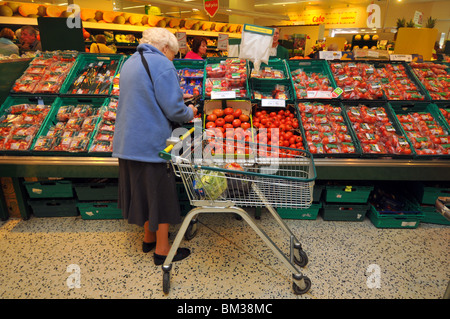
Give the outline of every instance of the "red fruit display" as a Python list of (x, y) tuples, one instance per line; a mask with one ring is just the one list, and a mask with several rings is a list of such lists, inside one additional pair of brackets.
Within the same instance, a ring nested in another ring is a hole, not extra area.
[(342, 115), (341, 107), (328, 104), (314, 103), (299, 103), (298, 107), (300, 111), (301, 121), (305, 132), (305, 136), (309, 149), (312, 154), (351, 154), (356, 153), (356, 148), (352, 137)]
[(437, 63), (430, 62), (418, 63), (412, 62), (410, 66), (416, 75), (419, 80), (424, 86), (430, 95), (431, 99), (436, 100), (450, 100), (450, 75), (448, 72), (448, 68), (446, 65)]
[(369, 107), (365, 105), (360, 105), (356, 106), (347, 107), (346, 112), (358, 139), (361, 145), (363, 154), (394, 155), (410, 155), (412, 151), (407, 139), (400, 133), (390, 119), (384, 106)]
[(330, 81), (327, 75), (319, 73), (311, 72), (306, 72), (302, 69), (298, 69), (291, 72), (297, 99), (303, 99), (307, 98), (307, 91), (333, 91)]
[(236, 93), (236, 97), (246, 97), (247, 93), (246, 85), (247, 77), (247, 61), (235, 58), (228, 58), (217, 63), (206, 65), (205, 96), (209, 98), (211, 97), (211, 92), (229, 91), (233, 91)]
[(402, 64), (395, 64), (387, 63), (382, 67), (377, 69), (378, 73), (381, 78), (381, 86), (388, 100), (424, 100), (425, 96), (421, 93), (419, 89), (413, 81), (409, 77), (406, 70), (405, 66)]
[(426, 111), (422, 112), (417, 112), (413, 111), (405, 114), (397, 114), (397, 117), (413, 146), (417, 155), (446, 155), (450, 154), (450, 135), (436, 120), (431, 113)]

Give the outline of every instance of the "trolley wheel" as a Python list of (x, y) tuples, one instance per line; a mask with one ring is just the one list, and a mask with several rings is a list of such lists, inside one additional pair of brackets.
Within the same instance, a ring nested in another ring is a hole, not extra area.
[(298, 286), (294, 281), (293, 286), (294, 293), (298, 295), (303, 294), (308, 292), (311, 287), (311, 281), (308, 277), (304, 276), (302, 278), (304, 282), (305, 286), (303, 289)]
[(301, 267), (305, 267), (306, 266), (308, 262), (308, 258), (306, 253), (301, 249), (294, 249), (294, 262)]
[(198, 221), (199, 220), (195, 219), (196, 220), (192, 219), (186, 231), (184, 236), (186, 240), (190, 240), (194, 238), (197, 232), (198, 228)]
[(170, 289), (170, 271), (163, 271), (163, 290), (164, 294), (168, 294)]

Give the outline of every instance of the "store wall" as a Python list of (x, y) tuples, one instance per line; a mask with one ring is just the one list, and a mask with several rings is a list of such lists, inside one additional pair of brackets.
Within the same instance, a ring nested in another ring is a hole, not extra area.
[(78, 5), (82, 8), (91, 9), (97, 9), (102, 10), (113, 11), (113, 7), (112, 0), (94, 0), (96, 1), (88, 0), (74, 0), (73, 3)]

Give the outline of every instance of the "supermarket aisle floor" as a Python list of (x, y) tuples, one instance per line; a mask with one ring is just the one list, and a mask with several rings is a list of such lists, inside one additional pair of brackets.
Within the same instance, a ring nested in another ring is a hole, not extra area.
[[(339, 298), (362, 299), (435, 299), (442, 298), (450, 278), (450, 227), (423, 223), (416, 229), (376, 229), (367, 217), (363, 222), (339, 222), (323, 221), (320, 215), (316, 220), (285, 220), (288, 226), (300, 240), (309, 259), (309, 264), (301, 271), (312, 280), (312, 288), (307, 294), (295, 295), (292, 289), (291, 273), (247, 224), (232, 214), (202, 214), (200, 218), (198, 233), (191, 241), (182, 241), (182, 247), (189, 247), (193, 254), (182, 262), (174, 263), (171, 274), (171, 292), (167, 297), (162, 290), (162, 269), (153, 263), (152, 253), (146, 254), (141, 252), (142, 229), (121, 220), (83, 220), (79, 217), (14, 219), (0, 223), (0, 299), (75, 298), (130, 298), (225, 299), (230, 298), (335, 299)], [(262, 218), (256, 222), (284, 252), (288, 252), (288, 239), (266, 210), (262, 210)], [(69, 288), (68, 284), (73, 284), (74, 269), (71, 265), (79, 268), (80, 288)], [(172, 231), (172, 240), (177, 230), (176, 226)]]

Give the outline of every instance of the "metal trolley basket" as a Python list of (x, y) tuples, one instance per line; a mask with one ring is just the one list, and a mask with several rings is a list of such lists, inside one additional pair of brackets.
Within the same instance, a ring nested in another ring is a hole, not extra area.
[[(307, 254), (303, 251), (299, 241), (290, 230), (278, 214), (276, 208), (304, 209), (311, 206), (314, 183), (316, 175), (313, 159), (309, 152), (280, 147), (276, 149), (248, 142), (240, 144), (248, 151), (223, 156), (211, 155), (210, 145), (203, 134), (193, 134), (196, 127), (192, 129), (175, 141), (168, 141), (168, 147), (160, 153), (160, 157), (171, 161), (176, 175), (181, 178), (193, 209), (186, 214), (175, 239), (162, 267), (163, 271), (163, 291), (167, 294), (170, 288), (170, 272), (173, 258), (183, 237), (189, 240), (195, 236), (197, 229), (197, 216), (202, 213), (235, 213), (248, 223), (251, 227), (282, 261), (292, 273), (293, 279), (293, 289), (295, 294), (303, 294), (309, 291), (311, 284), (310, 279), (302, 274), (297, 266), (304, 267), (308, 261)], [(266, 207), (274, 218), (289, 237), (290, 243), (289, 257), (283, 253), (269, 237), (254, 221), (252, 217), (241, 207)], [(226, 163), (238, 163), (243, 170), (226, 169)], [(237, 143), (232, 142), (236, 148)], [(194, 139), (190, 138), (192, 134)]]

